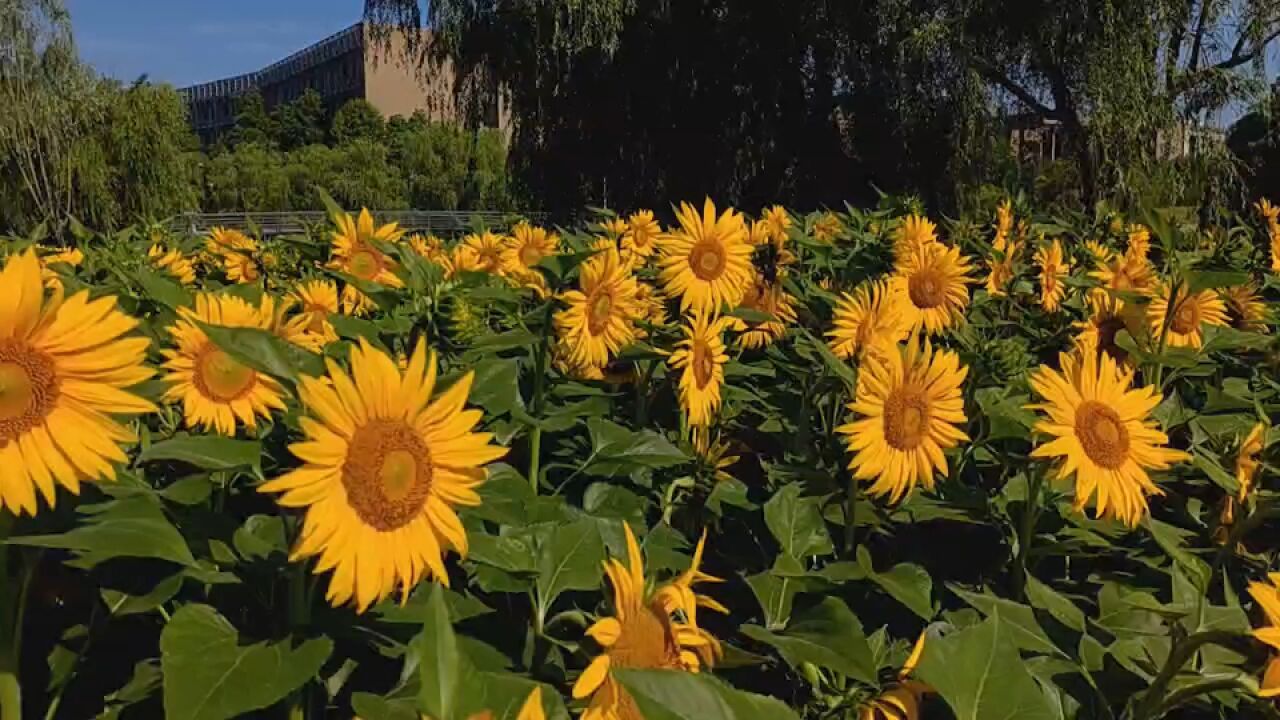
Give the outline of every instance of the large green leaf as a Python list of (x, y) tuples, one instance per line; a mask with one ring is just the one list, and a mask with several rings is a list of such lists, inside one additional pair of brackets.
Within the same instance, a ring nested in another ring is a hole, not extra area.
[(110, 559), (122, 557), (159, 559), (186, 566), (195, 566), (195, 561), (184, 538), (165, 516), (153, 498), (139, 495), (81, 508), (87, 516), (79, 527), (59, 534), (14, 537), (7, 539), (10, 544), (75, 550), (78, 556), (74, 564), (79, 567), (88, 568)]
[(165, 715), (168, 720), (221, 720), (271, 706), (284, 698), (317, 674), (332, 650), (332, 643), (327, 637), (307, 640), (295, 648), (288, 642), (241, 645), (235, 628), (213, 608), (203, 604), (187, 604), (177, 611), (161, 633), (160, 642)]
[(591, 454), (582, 469), (583, 473), (608, 477), (626, 475), (640, 469), (665, 467), (688, 461), (687, 456), (664, 437), (650, 430), (632, 431), (621, 425), (602, 418), (592, 418), (586, 421), (592, 444)]
[(895, 566), (884, 572), (875, 572), (869, 551), (863, 546), (859, 546), (856, 553), (857, 563), (865, 573), (867, 578), (878, 585), (883, 590), (922, 618), (928, 620), (935, 614), (932, 602), (932, 581), (927, 571), (918, 565), (903, 563)]
[(591, 519), (585, 519), (552, 527), (538, 549), (538, 575), (536, 584), (539, 614), (544, 617), (554, 601), (564, 590), (586, 590), (598, 587), (601, 577), (601, 565), (604, 558), (604, 546), (597, 522)]
[(953, 592), (987, 617), (998, 617), (1003, 621), (1013, 643), (1020, 649), (1047, 654), (1064, 655), (1047, 636), (1036, 619), (1032, 607), (988, 594), (970, 592), (955, 586), (949, 586)]
[(294, 379), (300, 374), (315, 376), (324, 374), (324, 364), (320, 357), (286, 341), (267, 330), (245, 327), (227, 327), (202, 323), (201, 328), (213, 343), (239, 361), (256, 370), (279, 378)]
[(798, 716), (782, 702), (772, 698), (737, 690), (709, 675), (657, 670), (622, 670), (617, 672), (617, 677), (633, 697), (646, 720), (798, 720)]
[(801, 497), (800, 485), (792, 483), (778, 490), (764, 506), (764, 515), (767, 526), (780, 544), (784, 553), (792, 557), (800, 558), (811, 555), (822, 555), (832, 552), (833, 546), (819, 508), (820, 499), (812, 497)]
[(414, 641), (418, 651), (420, 688), (418, 697), (420, 707), (428, 716), (442, 720), (450, 720), (455, 714), (460, 679), (467, 670), (462, 663), (448, 610), (444, 598), (444, 590), (439, 584), (433, 584), (427, 598), (427, 610), (422, 632)]
[(1039, 608), (1047, 612), (1055, 619), (1067, 627), (1078, 632), (1083, 632), (1085, 628), (1085, 619), (1084, 612), (1066, 597), (1060, 594), (1028, 572), (1026, 576), (1026, 583), (1025, 587), (1028, 600), (1032, 606)]
[(233, 439), (211, 435), (192, 436), (180, 433), (169, 439), (152, 445), (141, 452), (138, 459), (141, 463), (159, 460), (176, 460), (209, 470), (229, 470), (238, 468), (258, 466), (263, 450), (260, 442)]
[(173, 310), (183, 306), (189, 306), (193, 303), (190, 293), (178, 283), (164, 277), (147, 267), (140, 267), (136, 272), (136, 279), (150, 298)]
[(1054, 720), (1054, 715), (1045, 697), (1026, 668), (1011, 638), (1011, 633), (996, 609), (984, 622), (939, 638), (930, 638), (926, 643), (922, 659), (914, 675), (930, 686), (948, 703), (958, 720)]
[(754, 625), (743, 626), (742, 631), (747, 636), (775, 647), (788, 663), (797, 670), (805, 662), (836, 671), (866, 683), (874, 683), (877, 669), (874, 655), (868, 643), (861, 624), (841, 599), (827, 597), (815, 606), (797, 615), (785, 632), (775, 633)]

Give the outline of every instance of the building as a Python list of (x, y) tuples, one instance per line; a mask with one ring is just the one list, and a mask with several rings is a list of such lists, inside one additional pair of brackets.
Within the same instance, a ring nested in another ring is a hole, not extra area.
[(239, 97), (251, 92), (260, 92), (268, 111), (295, 99), (308, 89), (316, 89), (331, 112), (353, 98), (365, 98), (386, 117), (423, 112), (430, 120), (463, 123), (467, 115), (460, 96), (477, 98), (479, 125), (510, 131), (511, 120), (505, 96), (497, 84), (478, 77), (460, 77), (451, 60), (433, 61), (423, 69), (407, 57), (407, 32), (422, 32), (429, 39), (429, 31), (395, 29), (386, 33), (385, 46), (376, 42), (372, 25), (361, 21), (258, 71), (183, 88), (179, 91), (188, 105), (188, 120), (203, 142), (211, 143), (233, 126)]

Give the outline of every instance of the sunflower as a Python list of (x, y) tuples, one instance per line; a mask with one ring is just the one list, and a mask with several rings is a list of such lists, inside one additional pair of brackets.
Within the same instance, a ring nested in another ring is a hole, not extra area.
[(1055, 312), (1060, 308), (1065, 292), (1064, 280), (1069, 275), (1070, 267), (1066, 261), (1060, 240), (1055, 239), (1050, 245), (1037, 248), (1035, 255), (1035, 261), (1040, 271), (1041, 297), (1041, 304), (1048, 312)]
[(717, 661), (721, 653), (720, 644), (714, 636), (697, 625), (697, 608), (702, 607), (724, 612), (723, 606), (708, 597), (694, 594), (692, 587), (695, 583), (719, 581), (700, 570), (705, 541), (705, 534), (696, 547), (691, 567), (681, 576), (654, 592), (647, 594), (643, 558), (628, 522), (623, 524), (629, 559), (626, 565), (612, 558), (605, 563), (605, 571), (613, 591), (614, 615), (599, 619), (586, 632), (602, 649), (575, 682), (572, 692), (574, 699), (590, 698), (581, 720), (643, 720), (635, 701), (611, 673), (618, 669), (658, 669), (694, 672)]
[(1085, 247), (1096, 268), (1100, 269), (1109, 265), (1115, 256), (1115, 251), (1095, 239), (1085, 240)]
[(677, 343), (677, 349), (669, 356), (669, 363), (673, 369), (683, 370), (679, 382), (680, 401), (691, 426), (708, 426), (714, 414), (721, 404), (721, 390), (724, 380), (723, 366), (728, 360), (723, 339), (723, 332), (733, 319), (727, 317), (715, 318), (705, 313), (697, 313), (689, 319), (689, 323), (682, 328), (685, 337)]
[(393, 259), (373, 243), (393, 243), (398, 241), (403, 234), (395, 222), (375, 227), (374, 219), (367, 209), (362, 209), (356, 221), (348, 213), (335, 218), (337, 229), (332, 235), (331, 258), (329, 267), (339, 270), (360, 280), (395, 287), (403, 287), (403, 282), (394, 272), (396, 265)]
[(654, 254), (657, 239), (661, 234), (661, 230), (651, 210), (640, 210), (630, 216), (627, 222), (627, 229), (621, 237), (620, 245), (623, 256), (632, 256), (640, 258), (647, 258)]
[(1119, 366), (1127, 368), (1129, 364), (1129, 352), (1118, 345), (1116, 339), (1121, 330), (1125, 330), (1135, 339), (1141, 337), (1145, 328), (1141, 307), (1125, 303), (1103, 290), (1095, 288), (1089, 291), (1085, 300), (1090, 312), (1086, 320), (1076, 323), (1075, 327), (1079, 331), (1075, 343), (1076, 348), (1081, 351), (1087, 346), (1091, 352), (1107, 353)]
[(219, 257), (230, 252), (252, 254), (258, 252), (258, 245), (256, 241), (238, 230), (219, 227), (212, 227), (206, 240), (206, 250), (209, 255)]
[(606, 219), (600, 222), (599, 227), (605, 236), (616, 243), (624, 236), (628, 229), (628, 225), (626, 221), (619, 217), (614, 216)]
[(898, 682), (883, 693), (862, 705), (859, 710), (858, 720), (920, 720), (920, 706), (923, 696), (932, 690), (925, 683), (909, 679), (922, 656), (926, 639), (926, 633), (922, 631), (898, 674)]
[(825, 244), (829, 244), (833, 243), (844, 229), (843, 224), (838, 215), (828, 211), (813, 224), (812, 233), (815, 239), (819, 242)]
[[(41, 268), (41, 273), (44, 286), (49, 289), (59, 289), (63, 288), (61, 273), (68, 272), (81, 265), (84, 259), (84, 253), (79, 248), (72, 248), (52, 251), (38, 257)], [(43, 253), (47, 248), (40, 248)]]
[[(1223, 301), (1211, 291), (1207, 290), (1188, 295), (1184, 290), (1179, 290), (1175, 299), (1170, 300), (1171, 287), (1160, 284), (1148, 307), (1148, 319), (1153, 338), (1159, 338), (1164, 330), (1167, 321), (1168, 327), (1165, 341), (1168, 346), (1200, 348), (1203, 340), (1202, 329), (1204, 325), (1224, 326), (1228, 322)], [(1174, 308), (1172, 318), (1167, 318), (1171, 304)]]
[(902, 257), (912, 252), (920, 246), (937, 242), (937, 229), (935, 224), (926, 217), (915, 214), (911, 214), (902, 220), (902, 221), (894, 231), (893, 236), (895, 257)]
[(1224, 303), (1229, 325), (1237, 330), (1252, 332), (1266, 332), (1266, 324), (1268, 320), (1267, 304), (1258, 294), (1256, 285), (1251, 282), (1243, 285), (1233, 286), (1219, 291), (1219, 297)]
[(183, 285), (190, 285), (195, 282), (196, 276), (194, 265), (179, 250), (173, 249), (166, 251), (162, 245), (153, 244), (148, 251), (148, 256), (153, 266), (164, 271)]
[(487, 230), (481, 233), (466, 235), (460, 244), (455, 247), (452, 260), (456, 271), (481, 272), (498, 275), (502, 274), (504, 243), (503, 238)]
[(472, 432), (483, 415), (479, 410), (463, 410), (475, 374), (468, 372), (432, 401), (437, 372), (436, 359), (420, 339), (403, 373), (397, 370), (394, 360), (362, 339), (358, 348), (352, 350), (350, 374), (329, 359), (327, 378), (300, 377), (299, 396), (308, 413), (299, 421), (306, 440), (289, 446), (304, 465), (261, 486), (260, 492), (281, 493), (278, 501), (282, 506), (307, 508), (302, 531), (291, 560), (319, 555), (315, 573), (333, 570), (326, 598), (335, 607), (354, 600), (358, 613), (399, 589), (404, 599), (420, 580), (430, 578), (449, 584), (442, 557), (447, 546), (466, 556), (467, 535), (453, 508), (481, 503), (476, 488), (485, 480), (485, 465), (504, 456), (506, 449), (490, 444), (491, 434)]
[(679, 296), (681, 310), (708, 313), (718, 312), (723, 304), (735, 308), (740, 302), (751, 280), (751, 262), (752, 246), (745, 242), (746, 229), (742, 217), (730, 208), (718, 216), (712, 200), (706, 199), (701, 217), (689, 203), (682, 203), (677, 215), (681, 230), (659, 238), (659, 246), (661, 253), (659, 277), (667, 294), (673, 297)]
[(1006, 198), (997, 208), (997, 217), (992, 245), (997, 251), (1004, 251), (1014, 224), (1013, 209), (1011, 200)]
[(762, 218), (771, 240), (781, 243), (787, 239), (792, 220), (786, 209), (780, 205), (774, 205), (764, 211)]
[[(547, 720), (542, 703), (542, 693), (541, 686), (535, 685), (518, 712), (514, 720)], [(467, 720), (495, 720), (495, 715), (489, 709), (470, 715)], [(430, 720), (428, 717), (423, 720)]]
[(1060, 458), (1056, 478), (1063, 481), (1075, 475), (1076, 509), (1080, 510), (1096, 495), (1096, 515), (1111, 517), (1133, 528), (1148, 511), (1146, 496), (1163, 494), (1150, 478), (1147, 469), (1167, 469), (1171, 464), (1189, 459), (1185, 452), (1165, 447), (1169, 439), (1148, 415), (1164, 398), (1155, 387), (1132, 388), (1133, 372), (1121, 370), (1110, 356), (1086, 346), (1083, 352), (1060, 354), (1061, 371), (1043, 365), (1031, 376), (1031, 385), (1044, 402), (1027, 406), (1045, 413), (1033, 430), (1054, 439), (1034, 449), (1031, 457), (1048, 459)]
[(423, 258), (441, 267), (447, 276), (452, 274), (452, 263), (449, 253), (444, 247), (443, 241), (438, 237), (434, 235), (423, 236), (418, 234), (414, 234), (408, 238), (407, 242), (414, 253)]
[(106, 296), (91, 300), (86, 290), (65, 299), (59, 287), (46, 299), (38, 257), (29, 249), (6, 260), (0, 274), (0, 468), (0, 511), (34, 516), (38, 509), (37, 492), (51, 508), (55, 506), (57, 485), (79, 495), (80, 483), (115, 479), (114, 464), (127, 461), (118, 444), (136, 441), (134, 434), (112, 416), (154, 412), (154, 404), (126, 390), (150, 378), (154, 371), (144, 365), (149, 340), (143, 337), (122, 337), (137, 326), (137, 321), (116, 309), (116, 297)]
[(713, 483), (729, 482), (735, 478), (727, 470), (741, 460), (741, 456), (736, 454), (729, 441), (722, 440), (718, 434), (712, 439), (710, 432), (704, 428), (694, 427), (691, 433), (691, 437), (694, 453), (700, 464), (711, 477)]
[(299, 307), (299, 316), (304, 332), (320, 339), (322, 346), (338, 339), (336, 331), (330, 320), (331, 316), (339, 312), (339, 299), (337, 286), (332, 281), (323, 279), (314, 279), (296, 284), (291, 293), (291, 297)]
[(229, 281), (241, 284), (254, 284), (261, 278), (261, 272), (257, 264), (249, 255), (236, 252), (227, 252), (222, 257), (224, 270)]
[(168, 372), (163, 379), (169, 386), (162, 398), (168, 402), (182, 402), (187, 427), (199, 426), (229, 436), (235, 436), (237, 419), (252, 431), (258, 416), (268, 417), (272, 409), (284, 409), (282, 388), (278, 381), (241, 363), (210, 340), (199, 325), (257, 328), (270, 331), (276, 319), (274, 303), (270, 296), (264, 294), (260, 306), (256, 307), (235, 296), (200, 293), (195, 300), (195, 309), (184, 307), (179, 309), (180, 319), (168, 330), (178, 347), (162, 351)]
[(573, 363), (579, 366), (603, 367), (612, 356), (635, 340), (635, 320), (643, 312), (636, 299), (638, 289), (636, 279), (622, 264), (617, 250), (611, 247), (586, 261), (581, 266), (580, 289), (563, 293), (562, 300), (569, 306), (555, 315), (555, 324)]
[(1143, 258), (1137, 258), (1127, 253), (1123, 255), (1113, 256), (1105, 265), (1091, 272), (1090, 276), (1098, 280), (1104, 289), (1122, 292), (1129, 292), (1144, 296), (1150, 295), (1156, 280), (1153, 266)]
[(895, 263), (895, 272), (889, 281), (889, 289), (894, 298), (893, 303), (899, 307), (910, 330), (924, 329), (930, 334), (938, 334), (960, 322), (969, 301), (968, 283), (971, 269), (968, 259), (960, 254), (959, 249), (935, 243), (923, 246), (901, 258)]
[(904, 314), (895, 302), (895, 297), (889, 292), (888, 283), (884, 280), (862, 282), (852, 294), (843, 293), (834, 313), (832, 330), (827, 332), (829, 347), (841, 359), (860, 358), (866, 353), (878, 349), (896, 353), (896, 344), (907, 336), (908, 329)]
[(1256, 423), (1239, 447), (1235, 465), (1235, 477), (1239, 485), (1238, 500), (1244, 501), (1253, 487), (1260, 465), (1259, 457), (1265, 446), (1265, 438), (1266, 426), (1262, 423)]
[(666, 304), (662, 295), (653, 285), (643, 281), (637, 281), (636, 303), (639, 308), (637, 319), (647, 322), (653, 326), (660, 327), (667, 325), (669, 320)]
[[(1255, 629), (1252, 634), (1255, 638), (1275, 650), (1280, 650), (1280, 573), (1269, 573), (1268, 578), (1269, 583), (1251, 582), (1248, 591), (1263, 611), (1266, 622), (1265, 626)], [(1273, 653), (1265, 669), (1259, 686), (1258, 695), (1265, 698), (1280, 697), (1280, 656)]]
[(1128, 231), (1127, 244), (1125, 254), (1130, 257), (1132, 261), (1147, 261), (1150, 249), (1150, 232), (1145, 226), (1139, 225), (1131, 225)]
[(501, 272), (522, 286), (533, 289), (541, 298), (546, 296), (548, 288), (545, 278), (535, 267), (543, 258), (556, 254), (559, 246), (559, 237), (543, 228), (532, 226), (521, 221), (512, 228), (512, 235), (504, 240), (500, 263)]
[(986, 286), (988, 294), (994, 296), (1005, 296), (1007, 287), (1015, 276), (1014, 264), (1021, 250), (1021, 244), (1015, 241), (1011, 241), (996, 250), (1001, 254), (991, 260)]
[(794, 306), (795, 299), (781, 285), (768, 283), (762, 276), (757, 275), (743, 299), (739, 307), (756, 311), (771, 315), (773, 319), (760, 322), (748, 322), (736, 317), (731, 324), (732, 329), (742, 333), (735, 339), (738, 346), (747, 349), (756, 349), (768, 346), (783, 336), (788, 325), (796, 322), (797, 316)]
[(934, 486), (934, 472), (948, 473), (943, 451), (969, 439), (960, 427), (966, 420), (960, 388), (968, 372), (954, 352), (933, 348), (929, 342), (913, 335), (907, 343), (863, 364), (858, 380), (857, 399), (848, 406), (859, 418), (838, 428), (853, 456), (849, 465), (857, 479), (873, 481), (868, 491), (875, 496), (887, 496), (894, 504), (920, 484), (931, 490)]

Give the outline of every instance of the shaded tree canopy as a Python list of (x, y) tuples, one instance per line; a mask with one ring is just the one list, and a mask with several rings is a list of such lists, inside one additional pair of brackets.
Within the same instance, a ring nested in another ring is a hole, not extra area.
[(946, 209), (963, 185), (999, 176), (996, 148), (1004, 137), (1003, 117), (1023, 113), (1064, 125), (1085, 202), (1107, 194), (1124, 200), (1138, 191), (1134, 177), (1162, 159), (1162, 148), (1177, 123), (1199, 121), (1228, 102), (1258, 92), (1266, 49), (1280, 33), (1280, 7), (1271, 0), (1083, 0), (881, 0), (865, 3), (831, 3), (818, 0), (778, 3), (708, 0), (644, 3), (622, 0), (529, 2), (456, 0), (366, 0), (366, 18), (375, 23), (432, 27), (441, 41), (410, 48), (424, 61), (429, 53), (450, 53), (465, 66), (489, 66), (508, 87), (518, 124), (512, 154), (519, 176), (550, 210), (596, 201), (653, 204), (710, 192), (748, 207), (775, 200), (810, 205), (866, 200), (878, 190), (915, 192)]

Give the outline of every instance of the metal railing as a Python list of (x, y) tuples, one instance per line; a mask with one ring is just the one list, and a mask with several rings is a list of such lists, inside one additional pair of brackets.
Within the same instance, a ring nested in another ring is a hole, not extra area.
[[(188, 213), (174, 217), (169, 223), (172, 231), (202, 234), (215, 226), (260, 233), (264, 236), (299, 234), (329, 221), (324, 211), (296, 211), (292, 212), (210, 213)], [(493, 229), (506, 229), (518, 218), (526, 218), (534, 222), (541, 222), (544, 213), (509, 213), (494, 211), (430, 211), (408, 210), (404, 211), (371, 211), (378, 223), (396, 222), (407, 232), (450, 234), (469, 231), (477, 224)]]

